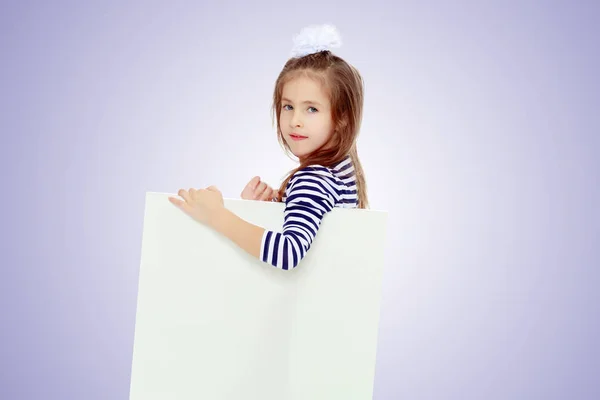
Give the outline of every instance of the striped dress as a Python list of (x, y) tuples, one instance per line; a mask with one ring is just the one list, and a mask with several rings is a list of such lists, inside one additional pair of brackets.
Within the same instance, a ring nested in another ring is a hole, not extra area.
[(286, 270), (295, 268), (304, 257), (310, 248), (319, 228), (324, 215), (335, 207), (346, 208), (358, 208), (358, 200), (354, 167), (349, 155), (346, 158), (331, 168), (315, 165), (304, 168), (297, 172), (288, 183), (282, 200), (285, 204), (283, 232), (278, 232), (266, 230), (262, 238), (260, 259), (272, 266)]

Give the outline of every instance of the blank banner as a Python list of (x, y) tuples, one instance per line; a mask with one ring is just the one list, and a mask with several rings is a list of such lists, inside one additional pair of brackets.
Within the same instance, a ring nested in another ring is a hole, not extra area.
[[(148, 193), (146, 199), (130, 394), (130, 400), (197, 400), (316, 400), (323, 399), (366, 400), (372, 398), (374, 378), (387, 214), (380, 211), (349, 209), (335, 209), (325, 216), (316, 238), (306, 256), (294, 270), (281, 270), (253, 258), (226, 238), (191, 219), (168, 201), (169, 194)], [(284, 204), (278, 203), (225, 199), (225, 206), (248, 222), (273, 230), (282, 231)]]

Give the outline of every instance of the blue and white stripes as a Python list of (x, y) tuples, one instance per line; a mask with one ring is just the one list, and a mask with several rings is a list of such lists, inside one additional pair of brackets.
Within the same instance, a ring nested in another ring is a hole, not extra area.
[(310, 248), (320, 226), (323, 216), (335, 207), (348, 208), (357, 208), (358, 202), (354, 169), (349, 156), (332, 168), (327, 168), (320, 166), (309, 166), (299, 171), (289, 180), (283, 200), (285, 204), (283, 232), (277, 232), (266, 230), (262, 238), (261, 253), (260, 257), (262, 261), (285, 270), (295, 268), (304, 257)]

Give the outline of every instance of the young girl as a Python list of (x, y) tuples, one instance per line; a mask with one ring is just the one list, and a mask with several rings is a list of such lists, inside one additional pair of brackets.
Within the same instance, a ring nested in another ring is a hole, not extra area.
[(365, 179), (356, 148), (356, 143), (362, 118), (363, 100), (363, 81), (357, 70), (331, 52), (330, 47), (339, 46), (340, 41), (334, 26), (307, 27), (296, 38), (292, 58), (288, 60), (276, 81), (273, 100), (273, 113), (276, 118), (278, 139), (283, 148), (298, 158), (299, 166), (290, 173), (276, 192), (257, 177), (251, 180), (242, 193), (243, 199), (278, 201), (285, 203), (283, 232), (274, 232), (249, 223), (225, 208), (222, 195), (217, 188), (179, 190), (178, 194), (183, 200), (170, 196), (170, 201), (196, 220), (209, 226), (227, 237), (248, 253), (273, 266), (287, 270), (296, 267), (305, 256), (315, 238), (323, 217), (335, 207), (350, 208), (368, 208)]

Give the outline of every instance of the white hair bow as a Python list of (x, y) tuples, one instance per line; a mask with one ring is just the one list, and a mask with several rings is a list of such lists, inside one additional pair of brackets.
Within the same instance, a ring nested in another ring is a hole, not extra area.
[(291, 57), (301, 57), (306, 55), (328, 50), (341, 46), (341, 38), (335, 26), (327, 24), (322, 25), (314, 25), (303, 28), (299, 34), (294, 37), (294, 46), (291, 53)]

